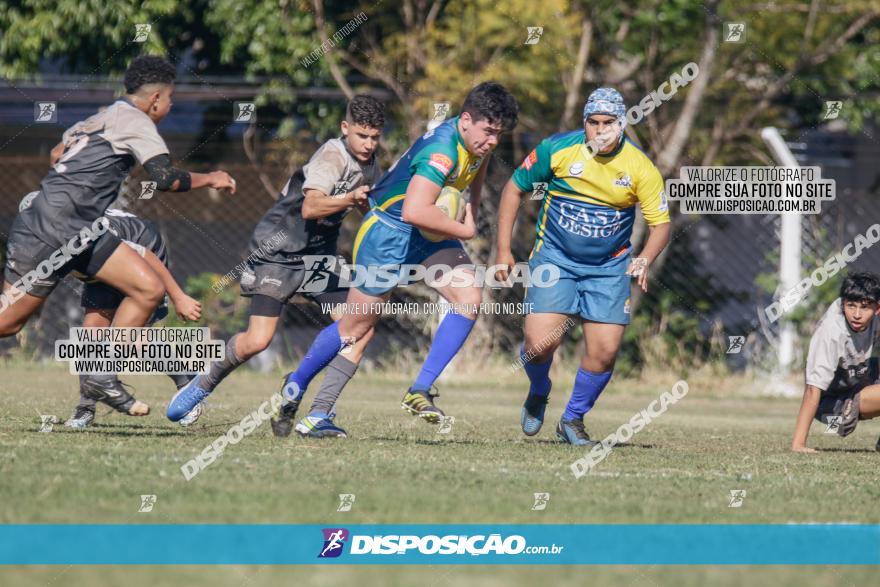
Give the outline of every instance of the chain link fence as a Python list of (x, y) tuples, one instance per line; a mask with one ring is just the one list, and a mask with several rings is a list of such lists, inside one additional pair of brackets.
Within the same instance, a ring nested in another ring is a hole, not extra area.
[[(634, 375), (646, 366), (686, 370), (710, 363), (736, 368), (772, 368), (779, 323), (769, 324), (763, 317), (778, 282), (779, 216), (760, 215), (675, 216), (673, 240), (653, 270), (649, 293), (634, 296), (633, 318), (618, 363), (618, 371)], [(276, 156), (264, 164), (228, 163), (217, 165), (237, 178), (238, 192), (232, 196), (208, 189), (185, 193), (156, 193), (152, 199), (138, 199), (143, 172), (140, 168), (125, 185), (116, 206), (156, 222), (167, 240), (174, 275), (189, 293), (204, 303), (203, 324), (213, 327), (216, 336), (227, 337), (246, 326), (248, 301), (238, 296), (239, 263), (253, 252), (247, 249), (253, 227), (273, 202), (273, 186), (283, 186), (292, 170)], [(821, 215), (803, 216), (803, 271), (810, 271), (880, 220), (875, 194), (848, 185), (843, 174), (836, 201), (823, 204)], [(484, 290), (484, 301), (503, 311), (483, 314), (455, 365), (457, 369), (480, 369), (494, 361), (502, 365), (514, 362), (522, 337), (523, 317), (494, 304), (515, 304), (524, 301), (522, 287)], [(421, 314), (389, 314), (381, 321), (366, 356), (367, 365), (387, 369), (408, 369), (422, 360), (441, 316)], [(67, 277), (17, 340), (2, 340), (3, 353), (22, 352), (30, 356), (51, 356), (55, 340), (80, 323), (79, 282)], [(329, 318), (314, 304), (298, 297), (287, 307), (272, 347), (251, 362), (258, 368), (276, 367), (297, 361)], [(0, 159), (0, 237), (4, 240), (23, 196), (37, 188), (47, 169), (47, 157), (4, 157)], [(477, 237), (465, 244), (475, 263), (492, 264), (498, 197), (512, 170), (502, 159), (493, 166), (482, 201)], [(834, 296), (846, 269), (817, 287), (790, 317), (799, 325), (801, 353), (807, 344), (811, 326)], [(525, 262), (534, 239), (534, 223), (540, 202), (524, 199), (513, 238), (515, 258)], [(396, 289), (391, 302), (439, 302), (435, 293), (421, 284)], [(355, 211), (347, 216), (340, 240), (340, 253), (349, 258), (360, 217)], [(867, 270), (880, 268), (880, 247), (867, 249), (847, 270)], [(571, 328), (563, 352), (571, 356), (581, 353), (580, 328)], [(746, 337), (742, 351), (728, 354), (729, 336)], [(196, 172), (208, 169), (201, 163), (187, 166)], [(218, 287), (226, 274), (232, 278), (226, 286)]]

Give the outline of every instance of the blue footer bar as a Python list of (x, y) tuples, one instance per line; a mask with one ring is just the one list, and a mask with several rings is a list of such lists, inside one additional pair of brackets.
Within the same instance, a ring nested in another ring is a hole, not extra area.
[(834, 564), (880, 564), (880, 525), (422, 525), (0, 525), (0, 564), (483, 564)]

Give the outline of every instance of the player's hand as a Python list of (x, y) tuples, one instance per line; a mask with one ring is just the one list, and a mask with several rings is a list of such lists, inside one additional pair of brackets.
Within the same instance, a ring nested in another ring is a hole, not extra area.
[(236, 191), (236, 181), (227, 173), (223, 171), (215, 171), (208, 174), (211, 187), (219, 190), (222, 189), (229, 189), (233, 195)]
[(797, 446), (793, 445), (791, 448), (792, 452), (801, 453), (814, 454), (818, 452), (816, 449), (808, 447), (804, 445)]
[(472, 210), (471, 204), (467, 202), (465, 209), (465, 216), (463, 220), (467, 235), (461, 237), (461, 240), (468, 240), (472, 238), (476, 235), (476, 225), (474, 216)]
[(647, 257), (635, 257), (631, 259), (628, 269), (625, 274), (637, 278), (637, 283), (645, 293), (648, 291), (648, 275), (649, 263)]
[(516, 262), (510, 250), (503, 251), (499, 250), (496, 254), (494, 265), (503, 265), (503, 268), (497, 269), (495, 273), (495, 280), (502, 283), (506, 283), (516, 264)]
[(178, 317), (184, 320), (197, 321), (201, 318), (201, 303), (197, 300), (185, 294), (177, 299), (172, 300)]
[(369, 186), (364, 185), (357, 188), (348, 193), (350, 194), (354, 204), (360, 207), (367, 203), (368, 203), (368, 194), (370, 190)]

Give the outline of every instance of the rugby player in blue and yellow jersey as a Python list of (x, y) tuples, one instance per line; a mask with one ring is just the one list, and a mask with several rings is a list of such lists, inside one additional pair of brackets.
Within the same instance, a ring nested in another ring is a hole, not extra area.
[[(511, 237), (516, 214), (524, 194), (539, 190), (544, 193), (536, 228), (536, 239), (530, 258), (530, 274), (541, 264), (554, 264), (562, 271), (557, 285), (528, 289), (525, 301), (530, 304), (525, 323), (523, 357), (529, 359), (524, 368), (530, 380), (530, 389), (521, 414), (522, 429), (528, 437), (539, 433), (551, 387), (549, 372), (554, 353), (560, 344), (569, 316), (581, 318), (586, 350), (575, 379), (574, 389), (556, 431), (561, 441), (577, 445), (591, 444), (582, 420), (609, 382), (626, 323), (630, 322), (630, 277), (637, 277), (639, 285), (647, 292), (648, 268), (668, 243), (670, 230), (668, 206), (661, 175), (649, 158), (624, 135), (626, 109), (621, 94), (612, 88), (599, 88), (590, 95), (584, 109), (584, 128), (554, 135), (544, 140), (525, 159), (505, 187), (500, 202), (496, 263), (509, 267), (497, 273), (498, 280), (507, 279), (515, 263), (511, 250)], [(632, 257), (630, 240), (638, 203), (650, 230), (646, 244), (638, 257)]]
[[(476, 308), (481, 300), (481, 288), (477, 286), (472, 268), (463, 267), (472, 264), (460, 241), (473, 238), (476, 232), (475, 217), (489, 160), (501, 134), (515, 125), (518, 117), (518, 104), (510, 93), (498, 83), (486, 82), (478, 85), (466, 97), (460, 114), (426, 133), (414, 143), (369, 192), (371, 211), (366, 215), (355, 240), (353, 256), (356, 271), (369, 267), (379, 267), (390, 272), (393, 278), (365, 282), (349, 290), (347, 303), (352, 310), (319, 334), (296, 371), (289, 377), (288, 382), (308, 381), (348, 345), (366, 335), (380, 317), (380, 305), (389, 298), (392, 290), (409, 272), (403, 265), (445, 265), (453, 268), (454, 277), (447, 286), (434, 287), (446, 301), (464, 308), (449, 312), (438, 327), (426, 360), (414, 383), (404, 395), (402, 408), (430, 423), (438, 423), (444, 413), (434, 405), (432, 391), (435, 380), (463, 345), (476, 320)], [(463, 224), (449, 217), (434, 204), (444, 186), (452, 186), (460, 190), (470, 189), (470, 199)], [(429, 241), (421, 234), (422, 230), (447, 236), (438, 242)]]

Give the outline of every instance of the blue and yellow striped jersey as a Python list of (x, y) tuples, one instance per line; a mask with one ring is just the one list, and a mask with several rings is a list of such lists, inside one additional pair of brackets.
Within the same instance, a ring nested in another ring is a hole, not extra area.
[(544, 194), (536, 226), (536, 241), (532, 254), (542, 251), (561, 264), (602, 265), (627, 253), (635, 215), (635, 205), (639, 204), (647, 223), (651, 226), (669, 222), (668, 204), (661, 175), (647, 156), (624, 136), (618, 148), (606, 155), (591, 156), (586, 147), (584, 129), (554, 135), (542, 141), (514, 172), (512, 179), (521, 190)]
[(414, 143), (379, 180), (369, 193), (370, 207), (379, 209), (396, 220), (401, 221), (403, 202), (409, 183), (414, 176), (419, 175), (425, 177), (439, 186), (453, 186), (461, 191), (465, 190), (477, 175), (483, 163), (488, 157), (479, 158), (467, 151), (457, 130), (458, 116), (444, 122), (434, 129), (427, 132)]

